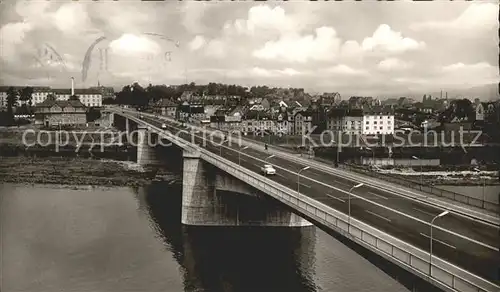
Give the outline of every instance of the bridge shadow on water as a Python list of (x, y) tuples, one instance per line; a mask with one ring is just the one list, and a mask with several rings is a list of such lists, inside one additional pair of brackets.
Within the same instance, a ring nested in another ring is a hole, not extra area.
[[(152, 226), (161, 237), (166, 247), (172, 254), (181, 267), (184, 275), (184, 291), (320, 291), (315, 282), (316, 227), (295, 228), (229, 227), (203, 227), (185, 226), (180, 223), (181, 214), (182, 188), (181, 184), (169, 184), (162, 181), (151, 185), (137, 198), (141, 207), (151, 217)], [(442, 291), (414, 275), (391, 263), (363, 247), (344, 238), (338, 234), (314, 222), (321, 229), (369, 261), (411, 291), (426, 292)]]
[(181, 186), (157, 183), (150, 186), (145, 193), (146, 198), (144, 202), (154, 223), (157, 233), (161, 235), (167, 247), (173, 254), (175, 259), (182, 268), (184, 275), (184, 291), (317, 291), (314, 280), (314, 251), (316, 236), (314, 227), (302, 228), (219, 227), (202, 227), (184, 226), (180, 224), (181, 212)]
[[(327, 227), (319, 222), (310, 220), (313, 224), (358, 254), (383, 271), (388, 275), (400, 283), (412, 292), (443, 292), (443, 291), (417, 276), (409, 272), (368, 249), (354, 242), (353, 242)], [(297, 214), (302, 216), (302, 214), (297, 213)]]

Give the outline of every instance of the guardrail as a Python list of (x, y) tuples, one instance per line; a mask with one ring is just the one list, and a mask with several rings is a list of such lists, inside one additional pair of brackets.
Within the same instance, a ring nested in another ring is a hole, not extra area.
[[(287, 149), (275, 146), (267, 145), (272, 149), (279, 151), (281, 156), (285, 156), (298, 163), (308, 164), (305, 161), (310, 161), (313, 163), (318, 163), (325, 164), (320, 168), (331, 167), (329, 163), (318, 157), (312, 157), (308, 159), (302, 157), (298, 157), (295, 155), (299, 154)], [(190, 128), (201, 130), (206, 130), (214, 132), (218, 131), (222, 134), (229, 134), (219, 130), (217, 130), (210, 127), (201, 127), (180, 122), (172, 118), (146, 113), (141, 113), (151, 116), (156, 116), (180, 126), (186, 126)], [(491, 219), (490, 216), (484, 217), (481, 213), (481, 218), (462, 211), (456, 206), (453, 211), (468, 216), (472, 216), (476, 218), (492, 224), (498, 225), (498, 218)], [(425, 197), (420, 198), (416, 196), (401, 193), (397, 193), (403, 196), (420, 201), (424, 201), (429, 204), (435, 205), (439, 207), (444, 207), (437, 203), (428, 201)], [(475, 205), (471, 202), (474, 200), (469, 200), (463, 196), (462, 201), (458, 199), (461, 194), (457, 194), (455, 197), (457, 202), (461, 202), (467, 205), (474, 206), (478, 205), (480, 200), (481, 205), (483, 200), (476, 199)], [(265, 143), (249, 138), (242, 136), (243, 141), (256, 145), (264, 145)], [(394, 181), (397, 185), (407, 186), (411, 189), (421, 190), (418, 188), (413, 188), (408, 184), (403, 183), (399, 181)], [(483, 203), (488, 209), (484, 210), (495, 210), (495, 204)], [(387, 186), (380, 184), (372, 183), (373, 187), (374, 186), (383, 188)], [(348, 179), (354, 179), (354, 178), (337, 173), (335, 174)], [(382, 177), (373, 176), (373, 173), (367, 173), (373, 177), (383, 179)], [(453, 199), (447, 196), (441, 196), (444, 198)], [(467, 201), (472, 204), (466, 204)], [(450, 206), (446, 206), (445, 208), (450, 208)], [(129, 110), (130, 112), (137, 113)], [(391, 182), (390, 180), (384, 180)], [(478, 214), (480, 213), (476, 212), (474, 213)]]
[[(402, 179), (371, 171), (367, 171), (360, 167), (356, 167), (352, 165), (344, 165), (345, 169), (368, 175), (372, 177), (391, 182), (413, 189), (445, 198), (472, 206), (495, 212), (500, 212), (500, 205), (486, 200), (475, 198), (454, 192), (445, 190), (440, 188), (418, 182)], [(310, 157), (312, 159), (325, 164), (331, 164), (334, 162), (317, 157)], [(293, 153), (293, 151), (277, 146), (270, 146), (281, 151), (293, 154), (302, 154), (300, 153)], [(243, 139), (252, 143), (265, 144), (264, 142), (250, 138), (243, 137)], [(338, 165), (342, 167), (343, 163)]]
[[(463, 292), (473, 291), (480, 292), (495, 292), (500, 291), (500, 286), (490, 282), (451, 264), (435, 256), (432, 257), (432, 261), (429, 260), (430, 254), (356, 219), (350, 218), (345, 214), (283, 186), (265, 177), (239, 166), (235, 163), (196, 145), (190, 145), (191, 150), (200, 153), (200, 158), (241, 180), (253, 187), (269, 195), (296, 210), (306, 218), (328, 227), (353, 241), (391, 261), (401, 267), (412, 272), (436, 286), (446, 291)], [(164, 133), (161, 129), (150, 125), (152, 129), (178, 142), (186, 144), (186, 141), (181, 142), (179, 137), (169, 133)], [(132, 117), (136, 122), (145, 123), (145, 122)]]
[[(330, 167), (329, 163), (325, 163), (322, 159), (315, 158), (311, 159), (306, 159), (302, 157), (297, 157), (296, 154), (291, 151), (283, 151), (283, 148), (269, 145), (270, 149), (275, 149), (281, 153), (279, 155), (287, 157), (298, 163), (302, 163), (307, 165), (307, 162), (324, 164), (320, 168)], [(452, 208), (454, 212), (479, 219), (492, 224), (498, 225), (498, 218), (484, 215), (477, 212), (472, 212), (477, 214), (473, 215), (461, 210), (462, 207), (456, 206)], [(213, 132), (217, 131), (224, 135), (224, 132), (219, 130), (214, 130), (209, 127), (201, 127), (180, 122), (171, 118), (142, 112), (141, 114), (160, 117), (160, 118), (171, 122), (179, 126), (184, 126), (195, 129), (212, 131)], [(429, 204), (441, 207), (441, 203), (428, 201), (423, 195), (421, 199), (417, 196), (401, 193), (397, 194), (419, 201), (424, 201)], [(241, 138), (248, 143), (256, 145), (264, 145), (264, 143), (249, 138), (243, 137)], [(377, 187), (386, 188), (385, 185), (378, 183), (372, 183), (372, 185)], [(348, 179), (354, 179), (354, 178), (337, 173), (335, 174)], [(137, 112), (129, 110), (124, 110), (136, 114)], [(490, 204), (484, 204), (491, 208)], [(444, 206), (448, 209), (452, 206)], [(394, 183), (401, 185), (398, 181)], [(406, 184), (402, 185), (406, 187)], [(446, 198), (448, 197), (444, 196), (442, 197)], [(462, 201), (456, 200), (458, 202)]]
[[(204, 149), (199, 149), (200, 158), (208, 162), (259, 190), (292, 207), (307, 218), (333, 229), (344, 236), (386, 258), (446, 291), (458, 291), (462, 292), (469, 291), (499, 291), (500, 287), (494, 284), (459, 268), (433, 255), (431, 264), (429, 260), (429, 253), (411, 245), (358, 220), (349, 217), (345, 214), (312, 199), (249, 170), (239, 167), (236, 163), (232, 162)], [(429, 265), (431, 265), (432, 273), (429, 277)]]
[(383, 174), (365, 169), (365, 168), (354, 165), (348, 164), (343, 164), (342, 167), (348, 170), (353, 171), (394, 183), (424, 192), (443, 197), (459, 202), (472, 206), (482, 208), (487, 210), (496, 212), (500, 211), (500, 205), (496, 203), (481, 199), (475, 198), (469, 196), (446, 190), (430, 185), (423, 184), (419, 182), (409, 180), (392, 176), (388, 174)]

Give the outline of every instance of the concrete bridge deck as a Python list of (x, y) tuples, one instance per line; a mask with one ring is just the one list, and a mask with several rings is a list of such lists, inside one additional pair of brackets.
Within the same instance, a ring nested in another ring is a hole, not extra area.
[[(269, 155), (264, 149), (257, 149), (250, 147), (243, 150), (237, 143), (227, 143), (222, 146), (218, 146), (211, 143), (203, 142), (207, 138), (200, 134), (192, 134), (185, 132), (176, 135), (181, 139), (201, 145), (201, 147), (254, 173), (259, 173), (261, 165), (266, 161), (274, 165), (278, 171), (277, 175), (269, 179), (289, 190), (299, 190), (297, 193), (346, 214), (349, 208), (349, 200), (352, 217), (425, 251), (429, 251), (429, 221), (443, 210), (439, 208), (401, 196), (397, 192), (368, 185), (355, 190), (349, 198), (349, 189), (359, 181), (344, 178), (326, 171), (312, 167), (302, 172), (299, 182), (297, 172), (306, 165), (275, 156), (268, 159)], [(437, 220), (433, 231), (434, 235), (433, 252), (435, 256), (440, 258), (493, 283), (491, 287), (498, 287), (498, 253), (500, 241), (498, 225), (490, 224), (451, 212), (449, 215)], [(145, 123), (159, 128), (163, 122), (151, 117), (144, 116), (141, 120)], [(170, 122), (167, 128), (171, 133), (178, 133), (183, 129), (177, 124)], [(471, 291), (490, 291), (486, 290), (472, 289)], [(215, 138), (213, 142), (221, 142)]]

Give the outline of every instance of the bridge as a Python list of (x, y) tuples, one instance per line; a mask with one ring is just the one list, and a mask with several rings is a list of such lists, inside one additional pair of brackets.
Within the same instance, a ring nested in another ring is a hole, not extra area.
[[(111, 121), (116, 126), (137, 134), (137, 163), (144, 165), (156, 163), (158, 147), (164, 147), (166, 141), (182, 151), (183, 166), (182, 223), (188, 225), (234, 226), (252, 225), (297, 227), (315, 225), (325, 230), (337, 233), (445, 291), (500, 291), (499, 271), (500, 219), (495, 215), (436, 200), (421, 193), (342, 171), (317, 162), (305, 159), (271, 148), (267, 150), (260, 144), (244, 139), (237, 140), (228, 135), (186, 124), (164, 117), (111, 107), (108, 112)], [(222, 210), (215, 194), (219, 191), (228, 191), (249, 196), (258, 201), (266, 197), (272, 198), (277, 204), (245, 211), (259, 213), (257, 221), (242, 220), (238, 215), (229, 217), (227, 210)], [(271, 164), (278, 170), (276, 176), (265, 176), (260, 173), (260, 168), (264, 163)], [(154, 148), (151, 144), (161, 144)]]

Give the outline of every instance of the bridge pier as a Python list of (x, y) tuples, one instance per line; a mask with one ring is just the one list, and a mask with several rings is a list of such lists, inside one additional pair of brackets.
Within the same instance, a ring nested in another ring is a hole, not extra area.
[[(156, 156), (156, 152), (154, 147), (157, 143), (152, 138), (151, 140), (153, 134), (148, 132), (147, 128), (143, 126), (139, 126), (137, 130), (138, 135), (137, 138), (137, 164), (144, 166), (158, 164), (158, 160)], [(128, 126), (128, 121), (127, 124)]]
[(182, 200), (182, 224), (201, 226), (265, 226), (288, 227), (298, 227), (313, 226), (310, 222), (284, 208), (278, 203), (271, 202), (265, 195), (261, 194), (234, 178), (209, 166), (206, 162), (201, 160), (198, 153), (183, 151), (183, 177)]

